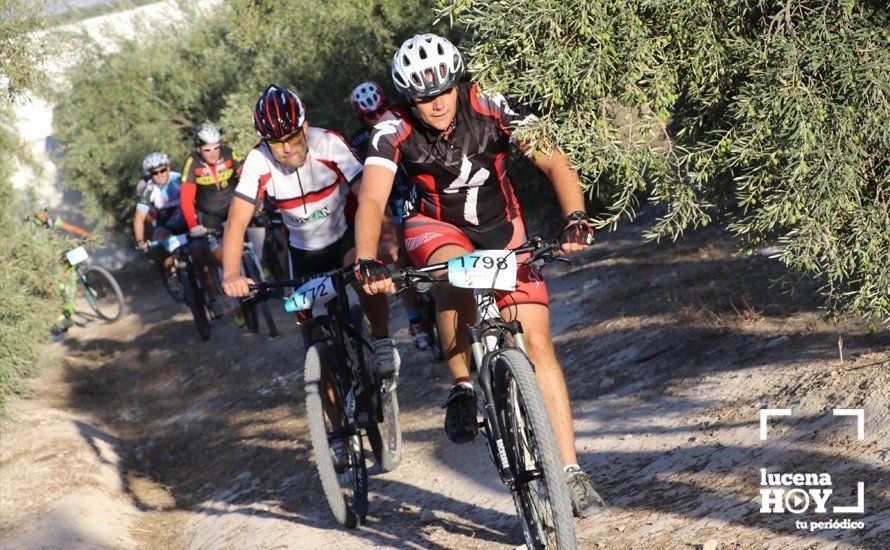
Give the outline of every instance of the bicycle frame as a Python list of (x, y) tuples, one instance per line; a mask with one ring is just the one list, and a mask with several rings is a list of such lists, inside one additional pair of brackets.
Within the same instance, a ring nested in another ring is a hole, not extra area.
[[(485, 313), (493, 299), (493, 290), (485, 290), (481, 297), (477, 296), (477, 310), (479, 314), (479, 321), (476, 325), (468, 327), (468, 338), (471, 349), (471, 360), (478, 370), (477, 380), (483, 396), (484, 410), (484, 425), (489, 444), (491, 455), (503, 483), (512, 490), (520, 483), (528, 480), (519, 479), (513, 473), (504, 439), (502, 426), (496, 410), (494, 390), (491, 383), (492, 363), (504, 350), (514, 347), (527, 355), (527, 350), (521, 323), (517, 320), (505, 321), (499, 316), (490, 316)], [(410, 269), (402, 272), (400, 279), (410, 279), (412, 275), (428, 282), (448, 283), (446, 278), (432, 276), (432, 273), (446, 268), (447, 262), (416, 269)], [(535, 257), (534, 261), (551, 261), (556, 257), (547, 252), (543, 241), (536, 240), (514, 250), (518, 254), (531, 252)], [(508, 334), (513, 344), (504, 348)]]
[(262, 266), (251, 242), (245, 240), (243, 247), (242, 254), (242, 262), (250, 261), (257, 268), (257, 272), (264, 278)]
[[(344, 396), (351, 389), (356, 400), (355, 423), (360, 428), (383, 420), (382, 405), (378, 399), (371, 373), (366, 366), (365, 353), (374, 353), (370, 344), (361, 334), (360, 330), (353, 326), (350, 316), (350, 306), (347, 290), (349, 278), (353, 277), (351, 270), (345, 273), (343, 269), (308, 277), (295, 281), (281, 281), (273, 283), (266, 283), (258, 288), (270, 288), (286, 286), (298, 287), (309, 280), (325, 276), (331, 277), (336, 295), (327, 305), (327, 314), (313, 317), (302, 326), (305, 348), (323, 340), (330, 342), (336, 355), (339, 365), (348, 364), (351, 373), (350, 380), (343, 379), (345, 373), (340, 370), (334, 373), (338, 385), (346, 390)], [(362, 347), (361, 353), (356, 353), (357, 362), (352, 361), (347, 352), (347, 346), (354, 344)], [(312, 336), (320, 328), (323, 335), (316, 337)]]
[(498, 342), (502, 341), (502, 336), (509, 334), (513, 340), (516, 348), (527, 354), (521, 323), (517, 320), (505, 321), (499, 317), (495, 319), (484, 319), (477, 325), (468, 327), (468, 337), (472, 352), (472, 361), (476, 364), (478, 371), (477, 381), (483, 395), (486, 434), (491, 444), (493, 460), (503, 483), (511, 489), (515, 487), (517, 480), (512, 471), (504, 440), (500, 420), (496, 412), (494, 392), (491, 385), (491, 372), (493, 360), (505, 350), (499, 343), (494, 349), (486, 350), (486, 338), (496, 333)]
[(71, 293), (72, 305), (74, 297), (76, 294), (76, 282), (79, 281), (84, 288), (84, 293), (88, 302), (92, 308), (96, 309), (96, 304), (92, 289), (88, 283), (86, 277), (81, 268), (80, 265), (72, 266), (68, 265), (74, 270), (76, 281), (72, 281), (73, 285), (73, 290)]

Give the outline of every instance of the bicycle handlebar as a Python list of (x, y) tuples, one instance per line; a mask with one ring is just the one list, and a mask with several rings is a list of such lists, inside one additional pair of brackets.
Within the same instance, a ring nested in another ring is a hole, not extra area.
[[(547, 240), (537, 237), (514, 249), (507, 249), (516, 255), (531, 254), (529, 258), (521, 262), (520, 265), (535, 265), (539, 266), (556, 261), (562, 261), (570, 264), (572, 262), (556, 253), (561, 250), (561, 244), (556, 240)], [(448, 280), (447, 276), (435, 276), (431, 273), (448, 268), (448, 261), (419, 268), (406, 268), (393, 274), (393, 283), (403, 283), (403, 287), (400, 291), (425, 283), (444, 282)]]
[(352, 265), (337, 269), (294, 279), (290, 279), (271, 282), (256, 282), (247, 286), (252, 293), (243, 299), (250, 301), (257, 301), (266, 300), (273, 297), (278, 298), (282, 298), (269, 292), (271, 289), (291, 287), (296, 288), (311, 280), (325, 277), (342, 275), (344, 285), (351, 283), (355, 277)]

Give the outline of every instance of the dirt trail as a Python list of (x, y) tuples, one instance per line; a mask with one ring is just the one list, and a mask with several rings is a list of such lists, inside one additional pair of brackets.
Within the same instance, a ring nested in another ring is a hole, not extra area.
[[(675, 245), (643, 244), (639, 223), (603, 237), (594, 249), (577, 256), (575, 266), (548, 269), (556, 338), (573, 399), (580, 459), (611, 506), (605, 516), (576, 522), (582, 548), (695, 548), (713, 540), (722, 548), (890, 547), (890, 335), (853, 323), (837, 326), (822, 323), (813, 298), (792, 300), (769, 286), (782, 267), (761, 256), (734, 257), (731, 244), (714, 231), (699, 232)], [(371, 546), (421, 548), (506, 548), (523, 542), (510, 496), (499, 484), (482, 441), (460, 447), (448, 443), (441, 428), (443, 414), (439, 406), (447, 391), (444, 368), (410, 347), (400, 304), (392, 308), (404, 366), (399, 394), (406, 452), (401, 466), (389, 475), (372, 470), (368, 524), (353, 531), (340, 530), (325, 506), (311, 456), (300, 387), (301, 343), (284, 313), (277, 314), (285, 334), (274, 341), (216, 322), (211, 343), (198, 343), (188, 313), (172, 304), (152, 277), (134, 275), (125, 281), (132, 314), (116, 324), (76, 327), (59, 347), (68, 355), (64, 369), (41, 380), (39, 398), (15, 404), (21, 421), (4, 428), (0, 464), (0, 544), (33, 547), (28, 533), (41, 532), (41, 544), (71, 547), (45, 528), (55, 514), (98, 513), (116, 534), (96, 546), (164, 548), (365, 548)], [(865, 515), (760, 514), (760, 467), (772, 472), (830, 472), (837, 506), (855, 504), (856, 481), (865, 482)], [(806, 531), (796, 528), (795, 520), (861, 519), (864, 529)], [(770, 421), (769, 440), (759, 441), (759, 408), (791, 408), (794, 416)], [(857, 440), (855, 418), (830, 416), (833, 408), (865, 408), (864, 441)], [(96, 470), (104, 463), (117, 477), (100, 484), (77, 472)], [(88, 489), (104, 496), (95, 507), (77, 494)], [(843, 335), (844, 363), (838, 360), (838, 334)], [(107, 450), (121, 460), (102, 459)]]

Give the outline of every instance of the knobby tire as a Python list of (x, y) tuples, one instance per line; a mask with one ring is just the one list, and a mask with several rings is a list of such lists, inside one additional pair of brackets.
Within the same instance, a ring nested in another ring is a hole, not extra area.
[(86, 266), (83, 271), (84, 279), (86, 283), (85, 291), (91, 294), (91, 298), (87, 300), (91, 307), (99, 317), (108, 322), (116, 321), (125, 312), (125, 307), (123, 295), (119, 285), (111, 273), (99, 266)]
[[(506, 349), (493, 360), (492, 371), (496, 400), (500, 403), (498, 412), (513, 473), (520, 480), (512, 490), (515, 505), (522, 521), (524, 534), (529, 548), (556, 548), (562, 550), (575, 550), (576, 542), (573, 515), (560, 453), (550, 419), (537, 383), (533, 367), (527, 356), (517, 349)], [(530, 469), (535, 471), (537, 479), (522, 481), (523, 474)]]
[[(325, 496), (331, 510), (338, 522), (348, 528), (354, 528), (365, 519), (367, 508), (367, 472), (361, 445), (361, 437), (358, 437), (358, 453), (350, 453), (349, 457), (352, 474), (352, 487), (342, 487), (331, 454), (328, 437), (329, 429), (322, 402), (322, 369), (327, 369), (332, 380), (336, 380), (333, 373), (335, 367), (336, 355), (328, 342), (317, 342), (307, 349), (305, 358), (304, 373), (306, 407), (311, 439), (317, 468)], [(341, 411), (341, 422), (346, 425), (346, 415), (342, 411), (346, 401), (341, 387), (334, 382), (336, 398)]]

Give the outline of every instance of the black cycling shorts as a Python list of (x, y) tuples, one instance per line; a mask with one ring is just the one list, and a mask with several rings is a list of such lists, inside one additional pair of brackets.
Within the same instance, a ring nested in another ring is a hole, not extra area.
[(350, 227), (338, 241), (322, 249), (314, 250), (303, 250), (289, 246), (291, 265), (291, 278), (297, 278), (304, 277), (344, 267), (344, 258), (355, 246), (354, 230)]

